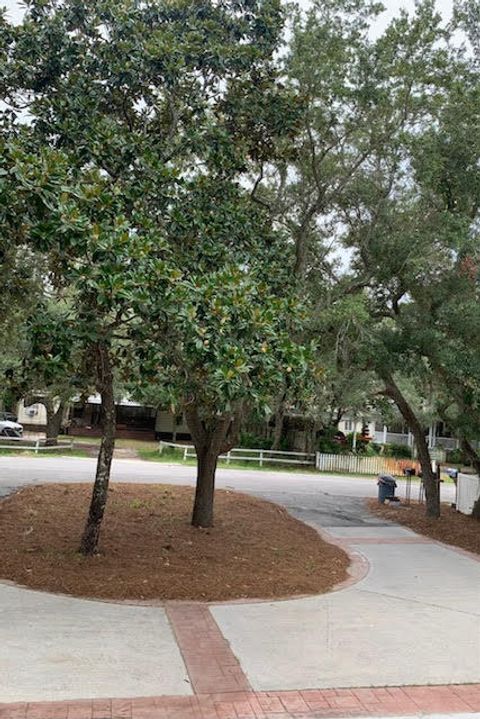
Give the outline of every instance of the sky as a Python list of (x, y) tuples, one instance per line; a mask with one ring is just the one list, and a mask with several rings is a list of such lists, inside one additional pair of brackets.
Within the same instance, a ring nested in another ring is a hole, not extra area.
[[(378, 22), (378, 31), (388, 24), (389, 20), (396, 15), (400, 8), (405, 8), (410, 10), (414, 5), (414, 0), (382, 0), (386, 10)], [(0, 0), (0, 5), (6, 7), (10, 19), (16, 21), (20, 20), (23, 12), (21, 4), (16, 0)], [(453, 0), (437, 0), (436, 4), (439, 11), (447, 17), (449, 17), (452, 8)], [(309, 0), (297, 0), (302, 7), (308, 7)]]

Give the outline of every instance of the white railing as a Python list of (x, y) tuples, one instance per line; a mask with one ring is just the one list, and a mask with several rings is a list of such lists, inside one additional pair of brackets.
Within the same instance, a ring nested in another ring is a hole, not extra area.
[[(232, 461), (239, 461), (258, 462), (260, 467), (270, 462), (293, 465), (302, 465), (315, 466), (315, 453), (309, 453), (294, 452), (260, 449), (235, 448), (226, 453), (219, 456), (219, 459), (225, 460), (228, 465)], [(169, 442), (160, 441), (159, 449), (160, 455), (165, 447), (170, 447), (182, 452), (184, 461), (189, 458), (196, 458), (196, 453), (195, 448), (191, 445), (186, 445)]]
[(473, 507), (480, 494), (480, 477), (473, 475), (459, 474), (457, 481), (457, 488), (456, 507), (459, 512), (469, 515), (472, 513)]
[[(413, 445), (413, 437), (409, 434), (388, 432), (384, 435), (383, 431), (376, 430), (374, 436), (375, 444), (383, 444), (385, 440), (387, 444), (409, 445)], [(453, 450), (459, 448), (459, 440), (454, 437), (449, 437), (435, 436), (433, 439), (433, 447), (442, 448), (446, 450)], [(479, 442), (471, 442), (476, 446), (478, 446)]]
[[(36, 455), (40, 451), (47, 451), (64, 449), (71, 450), (75, 447), (73, 441), (66, 443), (60, 443), (52, 446), (44, 444), (45, 440), (43, 439), (37, 439), (36, 441), (26, 440), (22, 438), (9, 437), (1, 438), (0, 436), (0, 450), (4, 449), (9, 450), (20, 451), (18, 450), (33, 451)], [(4, 442), (14, 442), (14, 444), (4, 444)]]
[(405, 468), (416, 468), (417, 474), (420, 468), (417, 462), (411, 459), (399, 459), (384, 457), (363, 457), (356, 455), (328, 454), (316, 453), (316, 469), (320, 471), (335, 472), (341, 472), (361, 474), (372, 474), (372, 475), (384, 473), (402, 476)]
[(375, 431), (374, 439), (375, 443), (379, 444), (383, 444), (385, 442), (388, 444), (408, 445), (411, 440), (410, 436), (408, 434), (387, 432), (385, 435), (382, 431)]

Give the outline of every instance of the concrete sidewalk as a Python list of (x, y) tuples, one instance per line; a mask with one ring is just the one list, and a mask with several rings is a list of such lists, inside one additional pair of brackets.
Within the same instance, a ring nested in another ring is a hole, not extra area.
[(179, 695), (192, 693), (187, 672), (164, 609), (89, 601), (28, 590), (0, 583), (0, 702), (53, 701), (86, 698), (119, 698), (127, 696)]

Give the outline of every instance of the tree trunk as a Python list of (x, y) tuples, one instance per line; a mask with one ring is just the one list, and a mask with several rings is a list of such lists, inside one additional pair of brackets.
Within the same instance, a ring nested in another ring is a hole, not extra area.
[(283, 434), (285, 411), (285, 394), (283, 394), (280, 399), (275, 412), (275, 424), (274, 428), (272, 446), (272, 450), (280, 450)]
[(281, 441), (283, 436), (284, 418), (284, 414), (283, 405), (275, 412), (275, 424), (273, 436), (272, 446), (272, 450), (279, 450), (281, 446)]
[(206, 420), (201, 419), (197, 407), (193, 404), (186, 407), (185, 414), (196, 450), (197, 458), (197, 472), (195, 497), (191, 523), (196, 527), (212, 527), (214, 520), (214, 503), (215, 479), (218, 457), (233, 448), (237, 440), (240, 429), (242, 416), (242, 404), (240, 403), (235, 412), (227, 415), (210, 417)]
[(54, 409), (54, 400), (44, 403), (45, 405), (47, 418), (46, 433), (46, 446), (56, 446), (58, 443), (58, 439), (65, 410), (65, 401), (60, 400), (57, 410)]
[(213, 521), (214, 498), (215, 484), (215, 478), (218, 456), (210, 449), (197, 450), (197, 469), (196, 488), (193, 512), (192, 517), (192, 525), (196, 527), (213, 527)]
[(398, 408), (414, 437), (422, 472), (425, 490), (426, 506), (426, 516), (433, 518), (440, 518), (440, 486), (436, 474), (433, 470), (430, 455), (423, 428), (409, 404), (390, 374), (386, 373), (379, 373), (385, 383), (385, 394), (395, 401)]
[(113, 374), (109, 349), (108, 345), (104, 341), (97, 344), (97, 366), (98, 386), (101, 396), (101, 413), (102, 437), (97, 462), (96, 473), (88, 516), (81, 541), (80, 552), (85, 555), (97, 554), (100, 531), (108, 496), (108, 489), (115, 442), (115, 427), (116, 415), (113, 382)]
[[(466, 438), (462, 437), (460, 441), (462, 451), (466, 454), (468, 458), (480, 478), (480, 457), (477, 452), (472, 445)], [(475, 502), (473, 508), (471, 516), (476, 520), (480, 522), (480, 496)]]

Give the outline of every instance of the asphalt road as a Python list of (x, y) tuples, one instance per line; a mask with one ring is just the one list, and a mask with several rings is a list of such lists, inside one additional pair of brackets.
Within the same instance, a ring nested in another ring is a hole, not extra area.
[[(220, 468), (217, 472), (217, 486), (253, 494), (285, 506), (290, 512), (304, 521), (322, 526), (341, 526), (382, 523), (367, 512), (363, 499), (377, 496), (377, 488), (375, 479), (325, 474), (274, 472)], [(93, 482), (96, 461), (90, 458), (62, 457), (34, 457), (10, 456), (0, 458), (0, 496), (7, 494), (18, 486), (51, 482)], [(195, 480), (195, 467), (188, 465), (167, 464), (127, 459), (116, 459), (113, 464), (112, 482), (193, 484)], [(442, 499), (449, 502), (454, 501), (455, 487), (449, 484), (442, 486)], [(405, 481), (399, 480), (397, 493), (400, 498), (405, 497)], [(412, 498), (418, 497), (418, 483), (412, 483)]]

